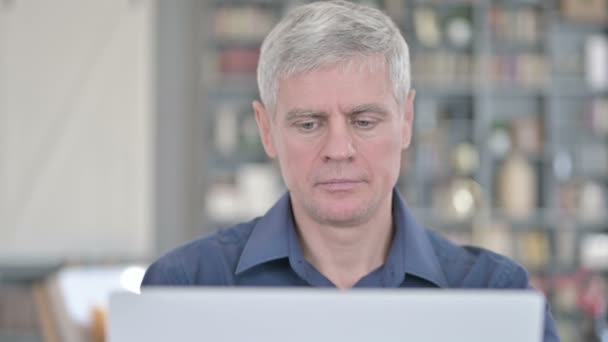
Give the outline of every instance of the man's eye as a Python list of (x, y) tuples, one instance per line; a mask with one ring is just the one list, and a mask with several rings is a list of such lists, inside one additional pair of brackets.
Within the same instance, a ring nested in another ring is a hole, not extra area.
[(359, 128), (372, 128), (374, 124), (375, 123), (369, 120), (354, 120), (354, 125)]
[(316, 122), (311, 121), (307, 122), (304, 122), (299, 124), (298, 126), (301, 130), (306, 131), (311, 131), (318, 127), (318, 123)]

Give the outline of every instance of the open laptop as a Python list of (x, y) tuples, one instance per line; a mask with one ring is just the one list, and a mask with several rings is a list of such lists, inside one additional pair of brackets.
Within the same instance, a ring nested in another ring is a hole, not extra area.
[(487, 290), (392, 290), (384, 289), (347, 291), (292, 288), (194, 288), (148, 288), (140, 295), (129, 293), (114, 293), (110, 299), (109, 314), (109, 342), (145, 341), (149, 342), (172, 341), (219, 341), (234, 342), (239, 341), (288, 342), (312, 341), (387, 342), (400, 341), (533, 342), (541, 342), (544, 313), (544, 297), (535, 291)]

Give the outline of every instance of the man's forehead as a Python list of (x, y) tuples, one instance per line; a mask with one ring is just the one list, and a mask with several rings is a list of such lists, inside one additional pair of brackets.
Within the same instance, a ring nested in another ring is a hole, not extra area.
[(339, 70), (345, 73), (367, 73), (372, 74), (385, 73), (387, 80), (389, 75), (386, 65), (386, 59), (381, 55), (375, 55), (371, 56), (361, 56), (342, 59), (340, 62), (321, 63), (314, 65), (306, 66), (302, 68), (296, 68), (282, 73), (279, 77), (279, 83), (303, 77), (314, 72), (321, 72), (333, 70)]
[(381, 55), (375, 55), (373, 56), (357, 57), (349, 59), (345, 62), (339, 64), (338, 66), (345, 72), (365, 72), (376, 73), (385, 72), (388, 77), (386, 65), (386, 59)]
[[(343, 110), (348, 110), (352, 107), (366, 104), (382, 102), (388, 96), (393, 95), (390, 80), (383, 64), (372, 66), (372, 60), (353, 60), (348, 63), (326, 66), (306, 72), (297, 73), (279, 79), (277, 93), (277, 109), (282, 106), (281, 111), (290, 110), (292, 106), (301, 107), (300, 109), (320, 111), (327, 110), (326, 106), (334, 106), (338, 104)], [(332, 96), (336, 87), (353, 88), (356, 91), (343, 93), (343, 97), (337, 99)], [(379, 82), (375, 80), (380, 75), (385, 75), (384, 79)], [(357, 84), (366, 87), (370, 89), (355, 88)], [(342, 75), (346, 76), (350, 79), (341, 79)], [(350, 75), (358, 75), (353, 80)], [(373, 84), (381, 84), (374, 88)]]

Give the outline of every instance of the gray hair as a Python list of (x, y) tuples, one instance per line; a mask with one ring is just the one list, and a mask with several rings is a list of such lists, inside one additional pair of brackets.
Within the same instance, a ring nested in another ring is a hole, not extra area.
[(260, 58), (257, 70), (257, 80), (261, 99), (265, 106), (273, 111), (276, 104), (279, 80), (297, 74), (309, 72), (326, 66), (345, 65), (355, 60), (365, 61), (380, 55), (387, 68), (396, 100), (403, 103), (410, 88), (410, 64), (408, 47), (398, 28), (388, 16), (377, 9), (344, 1), (328, 1), (326, 2), (316, 2), (298, 7), (288, 13), (272, 30), (265, 39), (261, 47)]

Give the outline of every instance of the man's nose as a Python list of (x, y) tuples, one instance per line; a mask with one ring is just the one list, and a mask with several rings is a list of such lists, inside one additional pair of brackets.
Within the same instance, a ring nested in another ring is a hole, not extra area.
[(330, 125), (325, 142), (323, 159), (326, 161), (334, 160), (347, 161), (351, 161), (355, 155), (356, 151), (354, 144), (351, 128), (347, 120), (334, 120)]

